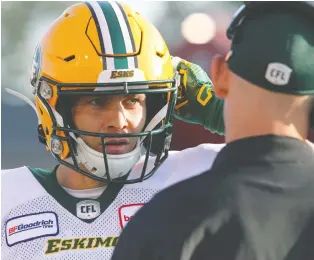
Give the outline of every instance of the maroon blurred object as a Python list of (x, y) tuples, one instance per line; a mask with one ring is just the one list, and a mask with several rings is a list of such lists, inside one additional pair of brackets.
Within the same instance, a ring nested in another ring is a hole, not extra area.
[[(172, 139), (171, 150), (182, 150), (186, 148), (193, 147), (203, 143), (224, 143), (224, 137), (219, 135), (213, 134), (206, 130), (200, 125), (189, 124), (179, 120), (175, 120), (174, 123), (173, 135)], [(314, 130), (310, 130), (309, 137), (308, 139), (312, 142), (314, 142)]]
[(180, 45), (176, 45), (175, 48), (171, 49), (171, 53), (173, 56), (177, 56), (196, 64), (200, 66), (206, 72), (210, 75), (210, 67), (211, 61), (214, 56), (218, 54), (222, 55), (226, 55), (229, 49), (230, 44), (226, 37), (224, 32), (217, 32), (215, 38), (211, 41), (205, 44), (201, 44), (197, 45), (193, 44), (183, 41)]
[(224, 143), (224, 137), (219, 135), (213, 134), (206, 130), (201, 125), (189, 124), (179, 120), (175, 120), (174, 123), (173, 135), (172, 139), (171, 150), (182, 150), (186, 148), (193, 147), (203, 143)]

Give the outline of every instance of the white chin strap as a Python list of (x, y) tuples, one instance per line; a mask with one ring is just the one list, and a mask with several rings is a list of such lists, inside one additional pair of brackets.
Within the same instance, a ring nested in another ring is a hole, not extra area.
[[(96, 151), (91, 148), (80, 138), (76, 138), (77, 144), (77, 159), (79, 163), (83, 164), (86, 169), (91, 173), (99, 177), (106, 178), (106, 169), (105, 164), (104, 157), (103, 153)], [(133, 151), (127, 153), (114, 155), (112, 154), (107, 154), (108, 167), (110, 175), (110, 178), (115, 179), (123, 176), (127, 174), (133, 167), (140, 158), (141, 156), (140, 147), (138, 143)]]
[[(89, 172), (99, 177), (106, 178), (106, 170), (103, 153), (101, 153), (91, 148), (79, 137), (78, 138), (71, 134), (72, 138), (77, 142), (77, 154), (76, 158), (78, 162), (82, 164)], [(142, 154), (141, 149), (142, 143), (145, 139), (140, 137), (135, 149), (128, 153), (114, 155), (112, 154), (107, 154), (108, 167), (111, 180), (112, 179), (118, 178), (127, 174), (134, 166), (139, 160)], [(149, 131), (153, 129), (160, 122), (165, 118), (168, 107), (167, 103), (153, 118), (146, 127), (144, 131)]]

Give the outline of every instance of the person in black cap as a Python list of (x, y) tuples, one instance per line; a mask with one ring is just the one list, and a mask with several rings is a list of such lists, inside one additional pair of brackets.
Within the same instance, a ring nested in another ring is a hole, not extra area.
[(201, 260), (305, 260), (314, 259), (314, 160), (314, 153), (310, 146), (305, 142), (313, 115), (314, 75), (314, 8), (306, 2), (258, 2), (245, 4), (236, 15), (227, 32), (232, 42), (231, 50), (225, 59), (216, 56), (212, 64), (212, 77), (216, 95), (224, 100), (224, 115), (227, 145), (222, 149), (216, 158), (210, 171), (177, 184), (159, 193), (135, 215), (124, 230), (116, 247), (112, 260), (128, 259), (137, 260)]

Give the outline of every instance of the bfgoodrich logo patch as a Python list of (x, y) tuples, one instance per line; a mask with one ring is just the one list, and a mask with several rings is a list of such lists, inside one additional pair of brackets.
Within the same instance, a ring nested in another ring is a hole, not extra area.
[(37, 213), (20, 216), (9, 219), (6, 223), (6, 241), (8, 246), (12, 246), (19, 243), (29, 241), (38, 238), (48, 236), (56, 236), (59, 232), (58, 219), (57, 215), (53, 212), (40, 212), (42, 213)]

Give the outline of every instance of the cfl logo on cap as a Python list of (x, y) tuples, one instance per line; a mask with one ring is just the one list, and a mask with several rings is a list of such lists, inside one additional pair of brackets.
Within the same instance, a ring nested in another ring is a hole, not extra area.
[(265, 78), (271, 83), (275, 85), (279, 85), (280, 86), (288, 84), (291, 75), (292, 69), (287, 66), (287, 65), (280, 63), (269, 63), (266, 71)]

